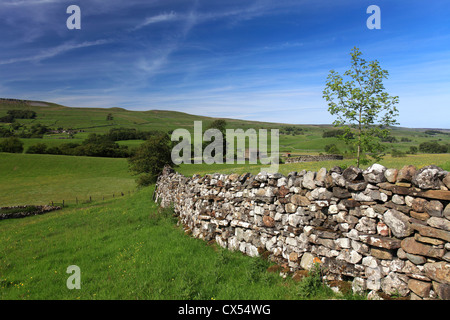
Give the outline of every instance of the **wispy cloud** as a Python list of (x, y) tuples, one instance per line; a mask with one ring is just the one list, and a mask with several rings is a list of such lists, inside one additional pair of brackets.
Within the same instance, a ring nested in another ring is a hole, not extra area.
[(181, 28), (181, 32), (176, 35), (172, 38), (163, 46), (158, 50), (158, 54), (152, 58), (142, 57), (138, 60), (137, 68), (145, 72), (147, 77), (151, 77), (158, 73), (162, 67), (168, 63), (170, 55), (177, 50), (180, 45), (185, 39), (191, 30), (197, 23), (197, 15), (195, 11), (197, 4), (195, 3), (194, 7), (188, 14), (181, 16), (173, 12), (166, 14), (162, 14), (148, 18), (144, 22), (142, 27), (150, 24), (162, 22), (162, 21), (179, 20), (183, 21)]
[(51, 48), (45, 50), (35, 55), (24, 57), (13, 58), (5, 60), (0, 60), (0, 65), (4, 65), (17, 63), (24, 62), (36, 62), (54, 57), (72, 50), (89, 47), (106, 44), (111, 41), (103, 39), (101, 40), (91, 41), (87, 41), (80, 43), (65, 43), (61, 45)]
[(33, 5), (40, 5), (50, 3), (55, 3), (59, 1), (60, 2), (59, 0), (16, 0), (18, 1), (14, 1), (2, 2), (1, 5), (8, 6), (14, 6)]
[(173, 21), (179, 19), (179, 16), (173, 11), (169, 13), (164, 13), (146, 18), (143, 22), (139, 24), (131, 30), (138, 30), (152, 24), (164, 22)]

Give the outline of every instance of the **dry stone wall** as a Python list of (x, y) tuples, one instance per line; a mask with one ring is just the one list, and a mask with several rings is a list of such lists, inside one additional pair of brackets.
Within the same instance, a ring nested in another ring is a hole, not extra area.
[(62, 208), (58, 206), (51, 206), (47, 205), (41, 206), (33, 206), (35, 205), (30, 206), (24, 205), (26, 206), (0, 207), (0, 220), (8, 219), (13, 218), (21, 218), (26, 217), (32, 215), (39, 215), (47, 213), (51, 211), (58, 210)]
[(303, 155), (292, 157), (288, 157), (284, 160), (286, 164), (287, 163), (310, 162), (320, 161), (333, 160), (343, 160), (343, 156), (341, 155), (336, 155), (330, 154), (328, 155)]
[(257, 175), (245, 174), (215, 174), (188, 178), (167, 167), (157, 181), (156, 199), (164, 207), (173, 205), (180, 222), (195, 237), (208, 241), (215, 240), (221, 247), (240, 251), (251, 256), (264, 255), (293, 272), (303, 269), (309, 269), (316, 262), (320, 263), (328, 280), (345, 280), (352, 281), (353, 290), (377, 291), (418, 299), (450, 299), (450, 174), (437, 166), (428, 166), (418, 170), (413, 166), (406, 166), (399, 170), (386, 168), (379, 164), (375, 164), (364, 171), (352, 166), (344, 170), (336, 166), (328, 171), (324, 167), (317, 172), (291, 172), (286, 176), (261, 172)]

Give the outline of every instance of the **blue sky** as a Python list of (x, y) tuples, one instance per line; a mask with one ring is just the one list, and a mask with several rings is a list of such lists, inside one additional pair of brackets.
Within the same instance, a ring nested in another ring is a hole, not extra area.
[[(1, 0), (0, 8), (0, 97), (50, 101), (73, 107), (120, 107), (132, 110), (148, 110), (155, 109), (174, 110), (201, 115), (298, 124), (317, 124), (330, 123), (334, 120), (322, 95), (328, 73), (332, 69), (343, 73), (350, 65), (350, 50), (355, 46), (361, 50), (366, 61), (377, 60), (390, 74), (384, 85), (390, 94), (399, 96), (400, 125), (410, 127), (450, 128), (450, 2), (446, 0), (423, 1), (383, 0), (247, 0), (199, 0), (195, 1), (167, 0), (107, 0)], [(374, 4), (381, 8), (381, 30), (370, 30), (366, 27), (367, 7)], [(67, 7), (73, 3), (81, 8), (81, 30), (67, 30)]]

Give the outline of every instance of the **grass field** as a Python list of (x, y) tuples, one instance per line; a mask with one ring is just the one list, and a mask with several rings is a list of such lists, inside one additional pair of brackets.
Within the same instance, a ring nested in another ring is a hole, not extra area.
[[(51, 212), (45, 215), (0, 221), (0, 299), (157, 299), (200, 299), (205, 300), (216, 299), (269, 300), (343, 298), (332, 293), (330, 289), (323, 289), (314, 293), (290, 278), (284, 279), (277, 274), (268, 272), (269, 262), (258, 257), (253, 259), (238, 252), (231, 252), (186, 235), (181, 228), (176, 226), (169, 210), (161, 211), (151, 199), (153, 187), (147, 187), (128, 197)], [(81, 290), (70, 290), (65, 286), (69, 275), (65, 272), (69, 265), (79, 266), (81, 274)], [(347, 295), (347, 299), (362, 298)], [(305, 296), (305, 291), (314, 294)]]
[[(68, 136), (64, 134), (50, 134), (44, 135), (44, 139), (22, 139), (25, 151), (30, 146), (39, 142), (43, 142), (50, 146), (57, 146), (64, 143), (71, 142), (80, 143), (91, 133), (103, 134), (114, 128), (124, 127), (145, 131), (155, 130), (166, 131), (183, 128), (193, 131), (194, 121), (202, 121), (203, 130), (216, 118), (212, 118), (172, 111), (153, 110), (145, 111), (132, 111), (119, 108), (77, 108), (67, 107), (48, 102), (41, 102), (37, 105), (31, 103), (0, 100), (0, 117), (6, 115), (8, 110), (15, 109), (23, 109), (35, 111), (37, 115), (36, 119), (16, 119), (17, 122), (29, 128), (34, 124), (39, 123), (54, 128), (58, 128), (82, 130), (74, 135), (74, 139), (60, 139)], [(349, 150), (347, 146), (336, 138), (323, 138), (322, 136), (325, 131), (336, 129), (331, 125), (282, 124), (233, 119), (225, 119), (227, 123), (227, 128), (234, 129), (239, 128), (245, 130), (251, 128), (256, 130), (261, 129), (279, 129), (281, 133), (285, 127), (294, 127), (302, 130), (302, 134), (290, 135), (280, 133), (280, 152), (294, 154), (317, 154), (325, 151), (325, 145), (334, 144), (343, 152)], [(394, 127), (391, 134), (398, 140), (392, 143), (385, 143), (388, 154), (394, 148), (405, 153), (411, 147), (418, 147), (423, 141), (435, 141), (441, 144), (450, 144), (450, 133), (448, 129), (444, 129), (433, 135), (426, 134), (426, 129), (417, 129)], [(135, 147), (143, 141), (122, 141), (118, 144)], [(0, 127), (9, 128), (10, 124), (0, 123)], [(108, 113), (112, 115), (113, 120), (107, 120)]]
[(77, 197), (81, 201), (86, 201), (90, 197), (97, 200), (103, 197), (109, 198), (122, 192), (126, 193), (135, 189), (135, 177), (130, 175), (126, 159), (83, 157), (51, 155), (18, 154), (0, 153), (0, 206), (7, 206), (25, 204), (48, 204), (52, 201), (61, 203), (63, 199), (67, 203), (75, 203)]

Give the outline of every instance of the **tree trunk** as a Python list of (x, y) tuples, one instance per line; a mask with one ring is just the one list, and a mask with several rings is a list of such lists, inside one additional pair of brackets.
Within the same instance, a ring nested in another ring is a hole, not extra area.
[(361, 126), (362, 108), (363, 107), (360, 107), (359, 112), (359, 123), (358, 121), (359, 126), (358, 131), (358, 137), (357, 154), (357, 166), (359, 169), (360, 164), (361, 146), (361, 130), (362, 132)]

